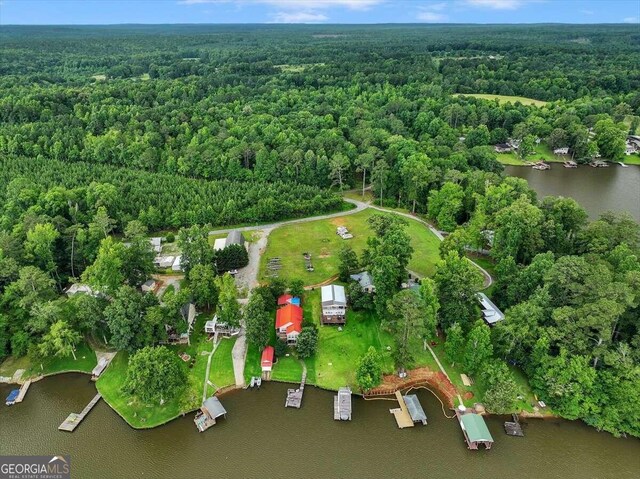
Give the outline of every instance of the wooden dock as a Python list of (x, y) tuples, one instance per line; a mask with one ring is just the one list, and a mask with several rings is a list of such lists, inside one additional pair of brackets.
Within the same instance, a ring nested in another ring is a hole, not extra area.
[(524, 437), (524, 433), (521, 426), (519, 422), (518, 416), (516, 414), (512, 414), (513, 421), (508, 421), (504, 423), (504, 428), (507, 435), (519, 437)]
[(99, 392), (85, 407), (81, 413), (77, 414), (75, 413), (71, 413), (64, 422), (60, 425), (58, 429), (62, 431), (73, 432), (80, 423), (88, 414), (101, 398), (101, 394)]
[(413, 427), (414, 423), (407, 408), (406, 404), (402, 395), (400, 391), (396, 391), (395, 394), (399, 404), (399, 408), (390, 409), (390, 413), (394, 415), (399, 428)]
[(307, 372), (306, 366), (303, 362), (303, 369), (301, 381), (300, 385), (298, 389), (287, 389), (287, 398), (285, 403), (285, 407), (289, 407), (300, 408), (303, 395), (304, 388), (306, 380)]
[(20, 388), (19, 393), (16, 399), (15, 398), (15, 403), (21, 403), (24, 399), (29, 388), (31, 384), (31, 380), (27, 380)]

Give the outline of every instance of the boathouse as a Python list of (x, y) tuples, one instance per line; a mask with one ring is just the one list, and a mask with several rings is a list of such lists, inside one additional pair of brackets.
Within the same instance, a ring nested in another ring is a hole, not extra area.
[(411, 417), (411, 418), (415, 424), (419, 422), (427, 426), (427, 417), (418, 399), (417, 395), (412, 394), (410, 395), (408, 394), (404, 396), (405, 403)]
[(485, 449), (490, 449), (494, 441), (490, 433), (482, 416), (465, 408), (462, 404), (456, 411), (459, 422), (469, 449), (474, 450), (478, 450), (480, 445), (484, 445)]
[(263, 349), (261, 357), (261, 362), (262, 378), (266, 380), (270, 380), (274, 359), (274, 355), (275, 351), (273, 346), (268, 346)]
[(200, 412), (195, 416), (194, 422), (199, 431), (203, 432), (210, 427), (216, 424), (216, 419), (222, 416), (226, 417), (226, 411), (217, 397), (212, 396), (205, 400), (200, 409)]

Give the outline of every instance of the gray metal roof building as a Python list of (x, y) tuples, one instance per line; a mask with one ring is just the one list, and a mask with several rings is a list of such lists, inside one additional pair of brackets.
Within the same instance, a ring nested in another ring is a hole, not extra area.
[(230, 232), (227, 235), (225, 247), (227, 247), (233, 244), (235, 244), (244, 245), (245, 241), (245, 239), (241, 232), (238, 230), (234, 230)]
[(404, 400), (410, 415), (414, 423), (421, 422), (425, 425), (427, 424), (427, 417), (418, 399), (417, 395), (405, 395)]

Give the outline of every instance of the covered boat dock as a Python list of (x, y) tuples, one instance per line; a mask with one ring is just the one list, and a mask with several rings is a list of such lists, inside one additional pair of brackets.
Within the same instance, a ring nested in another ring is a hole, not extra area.
[(205, 400), (201, 407), (199, 412), (194, 419), (194, 423), (199, 431), (203, 432), (215, 424), (217, 419), (222, 416), (226, 417), (227, 412), (217, 397), (212, 396)]
[(408, 394), (404, 396), (405, 402), (413, 423), (422, 423), (423, 425), (427, 425), (427, 417), (418, 399), (417, 395), (413, 394)]
[(456, 411), (456, 415), (458, 419), (466, 441), (468, 448), (472, 450), (478, 450), (480, 445), (484, 445), (485, 449), (490, 449), (494, 441), (482, 416), (461, 406)]

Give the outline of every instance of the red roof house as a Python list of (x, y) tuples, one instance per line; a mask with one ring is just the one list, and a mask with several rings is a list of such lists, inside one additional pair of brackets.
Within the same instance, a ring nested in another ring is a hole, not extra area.
[(297, 337), (302, 330), (303, 312), (302, 308), (298, 306), (290, 304), (288, 304), (276, 311), (276, 331), (279, 337), (291, 344), (293, 344), (297, 341)]
[(278, 298), (277, 303), (278, 306), (282, 306), (290, 303), (290, 301), (294, 297), (288, 294), (283, 294)]
[(274, 346), (268, 346), (264, 348), (262, 353), (261, 362), (262, 372), (271, 372), (274, 358)]

